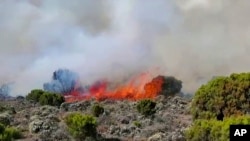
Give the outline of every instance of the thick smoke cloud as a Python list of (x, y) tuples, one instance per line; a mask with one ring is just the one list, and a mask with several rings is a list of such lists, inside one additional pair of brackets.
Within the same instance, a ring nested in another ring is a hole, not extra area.
[(48, 82), (43, 85), (44, 90), (51, 92), (53, 92), (63, 94), (68, 94), (72, 91), (76, 89), (77, 83), (79, 83), (79, 77), (76, 73), (66, 69), (60, 69), (58, 70), (57, 70), (53, 73), (52, 80), (51, 82)]
[(187, 92), (192, 92), (202, 84), (215, 75), (226, 75), (233, 72), (249, 71), (250, 67), (249, 47), (250, 41), (250, 21), (248, 17), (250, 2), (241, 0), (236, 1), (230, 0), (160, 0), (153, 1), (147, 0), (110, 0), (106, 1), (92, 0), (76, 0), (72, 1), (62, 0), (2, 0), (0, 3), (0, 61), (1, 68), (0, 75), (0, 84), (14, 81), (12, 95), (25, 94), (34, 88), (39, 88), (43, 87), (43, 83), (51, 80), (51, 73), (60, 68), (67, 68), (78, 73), (83, 83), (91, 83), (104, 78), (118, 81), (125, 78), (134, 73), (143, 71), (149, 68), (157, 67), (161, 67), (163, 75), (172, 75), (183, 81), (183, 90)]
[(12, 84), (4, 84), (0, 86), (0, 99), (4, 99), (10, 97), (11, 85)]

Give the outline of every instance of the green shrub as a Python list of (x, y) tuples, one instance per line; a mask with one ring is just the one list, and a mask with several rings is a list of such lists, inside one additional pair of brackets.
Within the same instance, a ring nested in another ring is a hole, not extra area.
[(0, 134), (3, 134), (5, 129), (4, 125), (0, 123)]
[(65, 101), (64, 97), (62, 95), (55, 93), (48, 92), (38, 89), (34, 90), (32, 90), (26, 97), (26, 99), (30, 101), (38, 102), (41, 104), (39, 105), (44, 105), (59, 106)]
[(98, 116), (104, 112), (104, 108), (100, 105), (99, 104), (95, 104), (93, 105), (91, 111), (92, 109), (92, 114), (97, 117), (100, 117)]
[(230, 125), (233, 124), (250, 124), (250, 116), (240, 116), (238, 117), (232, 117), (226, 118), (222, 121), (221, 121), (214, 119), (209, 120), (201, 119), (196, 120), (190, 128), (185, 132), (185, 136), (187, 141), (229, 141), (229, 135)]
[(80, 113), (72, 113), (65, 117), (65, 122), (68, 127), (69, 131), (73, 137), (77, 138), (78, 140), (79, 138), (83, 139), (87, 137), (95, 137), (97, 135), (97, 131), (96, 130), (97, 124), (96, 120), (93, 116), (89, 115), (84, 115)]
[(151, 115), (155, 113), (155, 109), (156, 103), (149, 99), (146, 99), (142, 100), (138, 102), (136, 107), (138, 112), (146, 116), (147, 116)]
[(133, 125), (139, 128), (142, 126), (140, 122), (139, 121), (135, 121), (134, 120)]
[(41, 96), (44, 92), (44, 91), (40, 89), (34, 89), (36, 90), (32, 90), (26, 97), (26, 99), (30, 101), (39, 102), (40, 95)]
[(60, 106), (64, 101), (64, 97), (62, 95), (54, 93), (45, 92), (44, 95), (43, 93), (39, 99), (40, 106), (41, 105), (47, 105), (56, 106)]
[(14, 128), (10, 127), (6, 127), (2, 124), (0, 122), (0, 140), (3, 141), (11, 141), (15, 139), (19, 139), (23, 137), (22, 136), (21, 132)]
[(1, 105), (0, 106), (0, 113), (3, 112), (5, 112), (7, 109), (5, 106)]
[(212, 119), (223, 120), (224, 117), (229, 117), (233, 115), (241, 115), (245, 114), (249, 112), (250, 104), (250, 73), (241, 73), (239, 74), (232, 74), (228, 77), (216, 77), (208, 82), (206, 85), (202, 85), (197, 91), (194, 96), (191, 107), (191, 112), (193, 116), (194, 119)]

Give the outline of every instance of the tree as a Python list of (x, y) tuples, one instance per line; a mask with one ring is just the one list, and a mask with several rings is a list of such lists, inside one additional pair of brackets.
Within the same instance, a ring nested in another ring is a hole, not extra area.
[(176, 77), (170, 76), (165, 76), (164, 79), (162, 86), (163, 94), (166, 95), (172, 95), (176, 94), (180, 92), (182, 87), (182, 81), (175, 78)]

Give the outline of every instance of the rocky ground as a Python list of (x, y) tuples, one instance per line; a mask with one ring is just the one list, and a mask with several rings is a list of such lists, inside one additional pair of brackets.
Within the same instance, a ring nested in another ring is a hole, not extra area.
[[(152, 116), (146, 117), (137, 112), (136, 107), (136, 102), (126, 101), (118, 101), (106, 100), (99, 103), (105, 108), (104, 113), (97, 118), (98, 122), (98, 126), (97, 128), (98, 132), (102, 137), (110, 140), (125, 141), (183, 141), (185, 140), (183, 132), (188, 126), (190, 126), (192, 121), (189, 112), (190, 100), (186, 98), (178, 96), (170, 97), (158, 96), (155, 101), (157, 102), (156, 109), (156, 113)], [(6, 122), (22, 131), (24, 138), (19, 141), (69, 141), (74, 140), (67, 131), (67, 128), (64, 122), (64, 116), (71, 112), (77, 111), (90, 114), (91, 112), (91, 106), (97, 101), (93, 100), (83, 101), (75, 103), (63, 103), (60, 107), (44, 106), (40, 106), (37, 104), (26, 101), (25, 99), (20, 98), (1, 102), (2, 107), (5, 107), (9, 110), (0, 110), (0, 122)]]

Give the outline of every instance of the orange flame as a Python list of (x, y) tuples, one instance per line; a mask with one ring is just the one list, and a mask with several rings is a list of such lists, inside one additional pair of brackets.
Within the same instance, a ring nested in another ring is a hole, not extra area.
[(65, 95), (65, 98), (67, 102), (72, 102), (84, 100), (93, 98), (99, 101), (106, 100), (104, 99), (121, 100), (130, 100), (134, 101), (144, 99), (150, 98), (151, 99), (155, 98), (159, 93), (161, 91), (163, 82), (164, 81), (163, 77), (159, 76), (152, 79), (152, 75), (149, 74), (151, 73), (143, 73), (133, 78), (126, 84), (116, 88), (116, 89), (112, 90), (108, 90), (108, 82), (104, 81), (99, 82), (93, 85), (89, 88), (88, 92), (85, 92), (81, 93), (77, 91), (72, 91), (69, 95)]

